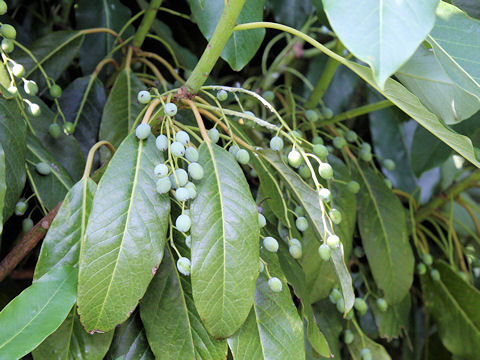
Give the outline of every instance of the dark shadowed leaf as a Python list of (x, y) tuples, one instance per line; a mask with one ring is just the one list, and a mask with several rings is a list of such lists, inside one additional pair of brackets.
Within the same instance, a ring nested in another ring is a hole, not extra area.
[(274, 15), (275, 21), (283, 24), (291, 26), (298, 29), (302, 27), (310, 15), (313, 13), (314, 9), (313, 4), (312, 6), (313, 1), (307, 0), (271, 0), (267, 2), (268, 8), (272, 11)]
[(0, 145), (0, 236), (3, 230), (3, 216), (4, 200), (7, 188), (6, 186), (5, 163), (5, 153), (3, 149), (1, 142)]
[(409, 322), (411, 303), (411, 298), (409, 293), (400, 303), (389, 306), (385, 312), (379, 311), (373, 298), (370, 302), (370, 306), (373, 312), (378, 331), (380, 336), (390, 341), (394, 338), (401, 336), (403, 330), (407, 330), (409, 326)]
[(361, 350), (366, 348), (370, 350), (373, 359), (378, 360), (391, 360), (391, 358), (383, 346), (373, 341), (355, 326), (351, 326), (350, 329), (354, 334), (354, 341), (348, 345), (348, 349), (351, 356), (353, 360), (363, 360), (360, 356)]

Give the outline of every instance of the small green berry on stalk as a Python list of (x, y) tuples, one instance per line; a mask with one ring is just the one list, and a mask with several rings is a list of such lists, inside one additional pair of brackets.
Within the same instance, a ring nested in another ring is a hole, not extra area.
[(263, 241), (263, 245), (265, 248), (267, 250), (271, 252), (277, 252), (277, 251), (279, 247), (278, 243), (276, 239), (270, 236), (266, 236)]
[(342, 219), (342, 215), (340, 211), (334, 208), (329, 211), (329, 216), (333, 223), (337, 225), (341, 223)]
[(198, 160), (199, 156), (198, 152), (195, 148), (190, 146), (191, 147), (187, 147), (185, 151), (185, 157), (188, 161), (193, 162), (199, 161)]
[(437, 282), (440, 281), (441, 277), (441, 276), (438, 270), (434, 269), (433, 268), (430, 272), (430, 275), (433, 281)]
[(347, 329), (347, 330), (344, 331), (343, 336), (344, 341), (347, 345), (352, 343), (354, 341), (354, 337), (355, 337), (352, 331)]
[(35, 168), (37, 172), (41, 175), (45, 176), (50, 174), (51, 173), (51, 169), (50, 165), (44, 162), (40, 162), (36, 164)]
[(19, 78), (24, 76), (23, 75), (25, 74), (25, 70), (22, 64), (15, 63), (11, 68), (13, 75)]
[(190, 199), (195, 199), (197, 195), (197, 190), (195, 184), (191, 183), (193, 182), (188, 182), (185, 186), (185, 188), (189, 191), (189, 195)]
[(164, 111), (165, 115), (172, 117), (176, 115), (177, 113), (177, 106), (173, 103), (166, 103), (164, 107)]
[(263, 214), (258, 213), (258, 219), (259, 227), (262, 228), (266, 226), (266, 220)]
[(357, 194), (359, 192), (360, 188), (360, 186), (358, 182), (351, 180), (353, 181), (348, 182), (347, 185), (347, 190), (352, 193), (355, 194)]
[(426, 253), (423, 253), (421, 257), (422, 257), (422, 260), (427, 266), (431, 266), (433, 263), (433, 258), (430, 254)]
[(360, 316), (361, 316), (365, 315), (368, 309), (368, 306), (364, 299), (360, 298), (356, 298), (354, 302), (354, 307), (358, 312)]
[(7, 90), (10, 95), (15, 96), (18, 94), (18, 88), (14, 85), (10, 85)]
[(17, 216), (21, 216), (25, 214), (26, 210), (28, 209), (28, 205), (24, 199), (18, 201), (15, 206), (15, 213)]
[(185, 146), (187, 146), (190, 141), (190, 138), (187, 132), (186, 132), (182, 130), (180, 131), (178, 131), (175, 136), (175, 141), (182, 143)]
[(180, 202), (184, 202), (190, 199), (190, 195), (189, 190), (183, 187), (179, 187), (175, 192), (175, 195), (176, 199)]
[(321, 259), (325, 261), (327, 261), (330, 259), (331, 255), (331, 248), (326, 244), (321, 244), (318, 249), (319, 254)]
[(302, 178), (306, 180), (311, 178), (311, 172), (308, 166), (306, 165), (301, 165), (299, 169), (299, 173)]
[(63, 126), (64, 132), (66, 132), (68, 134), (72, 134), (74, 132), (75, 128), (75, 127), (74, 123), (70, 122), (65, 122)]
[(293, 150), (289, 152), (288, 157), (288, 161), (291, 167), (297, 168), (302, 164), (303, 160), (303, 159), (300, 153), (296, 150)]
[(167, 177), (163, 177), (165, 178), (160, 178), (156, 183), (156, 191), (161, 194), (165, 194), (169, 192), (171, 189), (171, 182), (169, 178)]
[(216, 144), (219, 140), (220, 136), (219, 132), (216, 128), (212, 128), (208, 130), (208, 136), (210, 139), (212, 143)]
[(14, 27), (12, 25), (8, 24), (2, 24), (0, 28), (0, 34), (5, 38), (13, 40), (16, 38), (16, 31)]
[(379, 298), (376, 300), (376, 304), (379, 310), (379, 311), (384, 312), (388, 309), (388, 305), (387, 301), (383, 298)]
[(199, 163), (193, 162), (188, 165), (188, 172), (190, 176), (193, 180), (200, 180), (202, 179), (204, 175), (204, 171), (202, 166)]
[(318, 166), (318, 171), (320, 175), (323, 179), (328, 180), (332, 178), (333, 176), (333, 169), (329, 163), (320, 163), (319, 168)]
[(238, 146), (237, 145), (233, 145), (229, 147), (229, 153), (230, 153), (234, 156), (236, 156), (236, 153), (240, 150)]
[(183, 169), (180, 168), (175, 170), (175, 174), (171, 174), (170, 176), (170, 180), (174, 189), (178, 187), (182, 187), (186, 185), (188, 182), (188, 173)]
[(8, 54), (9, 53), (11, 53), (14, 49), (14, 44), (12, 40), (5, 38), (4, 38), (1, 43), (1, 47), (4, 52)]
[(29, 114), (35, 117), (39, 116), (41, 113), (41, 109), (39, 105), (35, 103), (30, 103), (28, 106), (27, 111)]
[(334, 147), (338, 149), (342, 149), (343, 147), (347, 145), (345, 138), (338, 136), (333, 139), (333, 143)]
[(61, 134), (61, 126), (56, 123), (51, 123), (49, 127), (49, 133), (52, 138), (57, 139)]
[(372, 356), (371, 351), (367, 348), (363, 348), (360, 352), (360, 359), (363, 360), (372, 360)]
[(22, 229), (23, 233), (27, 233), (33, 228), (34, 224), (31, 218), (25, 218), (22, 222)]
[(340, 239), (337, 235), (333, 234), (332, 234), (328, 236), (326, 240), (326, 243), (329, 247), (333, 249), (339, 247), (340, 243)]
[(345, 133), (345, 138), (348, 142), (352, 143), (356, 141), (358, 137), (358, 136), (355, 131), (349, 130)]
[(427, 270), (427, 268), (425, 264), (423, 263), (418, 263), (416, 267), (416, 270), (417, 274), (422, 275), (426, 274)]
[(394, 171), (396, 167), (396, 165), (394, 161), (390, 159), (387, 159), (383, 160), (383, 165), (386, 169), (390, 171)]
[(222, 89), (217, 92), (217, 98), (219, 101), (223, 101), (227, 100), (228, 96), (228, 93), (224, 90)]
[(322, 145), (324, 144), (324, 140), (320, 136), (316, 136), (312, 139), (312, 143), (315, 145)]
[(239, 149), (235, 156), (237, 161), (241, 164), (245, 164), (244, 165), (248, 163), (250, 159), (250, 156), (247, 150), (243, 149)]
[(310, 109), (306, 111), (305, 114), (306, 119), (310, 122), (314, 122), (318, 121), (319, 117), (316, 111)]
[(169, 169), (167, 165), (163, 164), (159, 164), (155, 166), (154, 171), (155, 176), (159, 177), (160, 178), (166, 177), (168, 175)]
[(274, 136), (270, 141), (270, 148), (275, 151), (280, 151), (283, 149), (284, 145), (283, 139), (282, 138), (278, 136)]
[(271, 91), (265, 91), (262, 95), (262, 96), (265, 100), (269, 102), (273, 102), (275, 98), (275, 96), (273, 92)]
[(296, 244), (289, 246), (289, 252), (291, 256), (295, 259), (300, 259), (302, 256), (302, 247)]
[(341, 313), (344, 313), (345, 311), (345, 302), (343, 298), (341, 298), (337, 301), (336, 305), (337, 311)]
[(330, 108), (326, 107), (324, 107), (323, 109), (322, 107), (322, 112), (323, 116), (327, 119), (331, 119), (333, 116), (333, 112)]
[(59, 85), (55, 84), (51, 86), (49, 90), (49, 93), (52, 98), (57, 98), (61, 96), (62, 94), (62, 89)]
[(1, 0), (3, 1), (0, 1), (0, 15), (5, 15), (7, 13), (8, 9), (8, 7), (5, 1)]
[(185, 257), (180, 257), (177, 261), (177, 268), (179, 272), (186, 276), (189, 276), (191, 271), (191, 263), (189, 259)]
[(179, 216), (178, 216), (176, 220), (175, 225), (179, 231), (184, 232), (186, 232), (190, 230), (191, 224), (191, 220), (189, 216), (184, 214), (183, 214)]
[(29, 80), (25, 80), (24, 83), (24, 90), (26, 94), (34, 96), (38, 93), (38, 86), (35, 81)]
[(304, 217), (298, 217), (296, 220), (295, 224), (298, 230), (302, 232), (306, 231), (308, 227), (308, 222), (306, 218)]
[(276, 277), (273, 277), (268, 280), (268, 285), (273, 292), (281, 292), (282, 290), (282, 284), (281, 280)]
[(336, 288), (332, 289), (332, 290), (329, 295), (329, 299), (332, 304), (336, 304), (342, 297), (342, 295), (340, 291)]
[(185, 148), (183, 144), (179, 142), (173, 142), (170, 146), (170, 151), (172, 155), (173, 156), (178, 157), (182, 157), (185, 153)]
[(314, 146), (313, 144), (312, 152), (323, 161), (327, 158), (328, 152), (328, 151), (327, 147), (322, 144), (315, 144)]
[(141, 140), (143, 140), (149, 137), (151, 133), (151, 128), (149, 124), (143, 123), (137, 126), (135, 133), (137, 138)]
[(300, 206), (296, 206), (294, 211), (297, 216), (303, 216), (305, 215), (305, 211), (304, 211), (303, 207)]
[(156, 146), (158, 150), (162, 151), (166, 151), (168, 148), (168, 143), (169, 143), (168, 139), (165, 135), (161, 134), (156, 139)]
[(319, 191), (319, 196), (322, 201), (327, 203), (331, 201), (331, 193), (329, 189), (325, 188), (321, 188)]

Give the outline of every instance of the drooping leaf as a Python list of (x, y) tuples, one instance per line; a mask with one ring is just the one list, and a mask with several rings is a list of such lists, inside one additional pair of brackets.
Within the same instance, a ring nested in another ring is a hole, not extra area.
[[(222, 52), (221, 57), (228, 62), (233, 70), (238, 71), (242, 69), (253, 57), (262, 43), (265, 33), (265, 29), (256, 29), (252, 30), (234, 32), (231, 36)], [(205, 2), (205, 6), (201, 7), (197, 0), (189, 0), (190, 8), (194, 18), (202, 33), (209, 41), (223, 12), (225, 0), (210, 0)], [(259, 21), (262, 21), (265, 0), (246, 0), (241, 12), (237, 20), (237, 24)]]
[(157, 358), (168, 359), (225, 359), (227, 354), (227, 344), (225, 340), (215, 340), (205, 329), (197, 312), (193, 301), (189, 279), (178, 273), (173, 256), (168, 248), (157, 273), (151, 283), (140, 305), (140, 313), (145, 329), (147, 338), (153, 352)]
[(113, 331), (102, 334), (88, 334), (83, 328), (74, 307), (68, 316), (59, 328), (42, 342), (33, 352), (34, 360), (48, 360), (57, 359), (80, 360), (102, 360), (109, 349), (113, 336)]
[(0, 359), (18, 359), (27, 354), (35, 348), (48, 336), (58, 328), (67, 316), (75, 302), (77, 278), (77, 270), (67, 266), (52, 270), (26, 289), (6, 306), (0, 313), (0, 325), (2, 329), (0, 333)]
[(411, 302), (410, 294), (407, 294), (401, 302), (397, 304), (390, 305), (385, 312), (380, 312), (374, 300), (370, 301), (370, 306), (373, 312), (378, 331), (380, 336), (390, 341), (394, 338), (401, 336), (403, 330), (408, 330)]
[(199, 147), (199, 162), (202, 166), (206, 175), (198, 184), (198, 194), (191, 206), (192, 222), (192, 289), (196, 307), (208, 331), (215, 337), (229, 337), (242, 325), (248, 315), (254, 299), (256, 276), (257, 278), (259, 228), (257, 210), (247, 182), (239, 165), (231, 154), (218, 146), (207, 141)]
[(340, 358), (340, 350), (341, 346), (340, 341), (340, 335), (343, 329), (342, 316), (337, 310), (335, 305), (331, 303), (327, 298), (312, 305), (316, 322), (318, 326), (327, 339), (330, 351), (334, 356), (334, 358)]
[(5, 162), (5, 152), (4, 152), (2, 144), (0, 142), (0, 235), (2, 234), (3, 230), (3, 216), (4, 200), (7, 188), (6, 185), (6, 178), (5, 171), (6, 167)]
[(80, 263), (78, 293), (78, 310), (83, 325), (89, 331), (109, 331), (127, 318), (145, 292), (153, 276), (152, 269), (157, 268), (162, 258), (170, 208), (169, 197), (156, 193), (153, 167), (163, 161), (163, 157), (155, 146), (155, 139), (152, 135), (147, 140), (139, 141), (133, 133), (124, 140), (111, 160), (99, 184), (94, 198), (84, 241), (80, 255)]
[(268, 7), (272, 12), (276, 22), (291, 26), (298, 29), (302, 27), (305, 23), (308, 18), (312, 13), (314, 11), (313, 2), (309, 0), (271, 0), (266, 3)]
[(444, 346), (455, 355), (467, 358), (475, 358), (478, 354), (478, 350), (480, 347), (480, 314), (478, 310), (480, 306), (480, 291), (466, 282), (453, 270), (445, 263), (440, 261), (435, 264), (435, 268), (440, 272), (440, 281), (433, 281), (429, 275), (422, 276), (423, 293), (425, 294), (425, 302), (430, 312), (433, 316), (439, 329), (439, 335)]
[(46, 273), (52, 269), (65, 265), (77, 266), (82, 239), (85, 233), (87, 222), (91, 209), (93, 197), (96, 189), (96, 185), (90, 178), (81, 180), (72, 187), (67, 194), (43, 241), (42, 246), (35, 270), (34, 279), (39, 279)]
[(463, 10), (472, 17), (477, 18), (477, 20), (480, 16), (480, 1), (478, 0), (452, 0), (452, 4)]
[(353, 326), (349, 329), (354, 333), (354, 341), (348, 345), (348, 349), (351, 356), (353, 360), (361, 360), (360, 353), (362, 349), (369, 349), (372, 355), (372, 359), (379, 360), (391, 360), (391, 358), (383, 346), (373, 341), (356, 327), (357, 326)]
[(358, 223), (363, 245), (373, 277), (377, 285), (383, 292), (388, 303), (393, 304), (400, 302), (409, 291), (413, 280), (414, 256), (408, 238), (408, 232), (404, 208), (398, 199), (386, 185), (384, 181), (369, 169), (362, 170), (358, 168), (359, 175), (358, 180), (362, 186), (358, 198), (359, 203), (358, 216)]
[(427, 0), (423, 1), (407, 0), (400, 2), (369, 0), (361, 3), (347, 0), (323, 0), (325, 12), (334, 31), (349, 50), (358, 58), (371, 66), (376, 83), (383, 89), (386, 79), (398, 70), (409, 58), (431, 30), (435, 21), (435, 10), (438, 4), (439, 0)]

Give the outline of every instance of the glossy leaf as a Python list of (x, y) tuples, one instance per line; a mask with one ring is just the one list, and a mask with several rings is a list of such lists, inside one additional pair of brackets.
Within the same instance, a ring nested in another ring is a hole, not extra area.
[(373, 277), (377, 285), (383, 292), (385, 298), (390, 305), (400, 302), (409, 291), (413, 280), (414, 257), (409, 243), (405, 211), (399, 200), (380, 178), (370, 169), (362, 171), (358, 167), (359, 173), (358, 180), (362, 186), (358, 198), (359, 203), (358, 218), (358, 224), (362, 240), (362, 244), (368, 260)]
[(7, 188), (6, 185), (6, 174), (5, 167), (6, 169), (5, 160), (5, 152), (4, 152), (2, 144), (0, 142), (0, 235), (2, 234), (3, 230), (3, 216), (4, 200)]
[(463, 10), (470, 15), (470, 16), (478, 19), (480, 16), (480, 1), (476, 0), (452, 0), (452, 4)]
[(401, 302), (397, 304), (390, 305), (385, 312), (380, 312), (374, 300), (370, 301), (370, 306), (373, 312), (378, 331), (380, 336), (390, 341), (394, 338), (398, 338), (402, 335), (402, 331), (409, 329), (409, 321), (411, 306), (411, 299), (410, 294), (407, 294)]
[(91, 211), (93, 197), (96, 189), (96, 185), (90, 178), (81, 180), (70, 189), (50, 226), (50, 227), (43, 241), (42, 246), (35, 270), (34, 279), (38, 279), (52, 269), (65, 265), (77, 266), (82, 238), (84, 237), (88, 218)]
[[(221, 57), (230, 65), (233, 70), (238, 71), (248, 64), (259, 48), (265, 35), (265, 29), (256, 29), (254, 30), (242, 31), (234, 32), (231, 36), (221, 54)], [(202, 33), (209, 41), (221, 16), (225, 4), (224, 0), (212, 0), (206, 1), (204, 8), (199, 4), (197, 0), (189, 0), (190, 8), (194, 18)], [(237, 24), (252, 22), (257, 21), (262, 21), (265, 0), (246, 0), (241, 12), (237, 20)]]
[(444, 346), (455, 355), (467, 358), (475, 358), (478, 354), (478, 350), (480, 347), (480, 314), (478, 310), (480, 306), (480, 291), (469, 284), (462, 279), (445, 262), (437, 262), (434, 267), (440, 272), (440, 281), (433, 281), (429, 275), (425, 275), (421, 277), (427, 307), (434, 318), (439, 330), (439, 334)]
[(157, 268), (162, 258), (170, 208), (170, 202), (166, 195), (156, 193), (153, 169), (156, 164), (163, 162), (163, 157), (155, 146), (155, 139), (152, 135), (147, 140), (139, 141), (134, 134), (130, 134), (122, 143), (113, 157), (100, 181), (94, 198), (81, 253), (78, 292), (78, 310), (82, 323), (87, 331), (109, 331), (127, 318), (145, 292), (153, 276), (153, 269)]
[(300, 29), (305, 23), (309, 16), (313, 13), (314, 9), (313, 5), (313, 1), (307, 0), (271, 0), (267, 2), (267, 6), (270, 8), (273, 13), (276, 22), (291, 26), (295, 28)]
[(328, 299), (323, 299), (312, 306), (316, 322), (318, 326), (328, 341), (329, 348), (335, 359), (336, 358), (340, 358), (340, 350), (341, 346), (340, 341), (340, 335), (343, 329), (342, 315), (338, 311), (335, 305), (331, 303)]
[(59, 328), (42, 342), (33, 352), (34, 360), (52, 360), (56, 359), (69, 360), (102, 360), (109, 349), (113, 336), (113, 331), (102, 334), (88, 334), (83, 328), (81, 324), (75, 308), (74, 308)]
[(373, 341), (356, 327), (352, 326), (350, 329), (354, 334), (354, 341), (348, 345), (348, 349), (351, 356), (353, 360), (362, 360), (360, 356), (360, 351), (366, 348), (370, 350), (373, 359), (378, 360), (391, 360), (391, 358), (383, 346)]
[(371, 66), (376, 83), (383, 89), (387, 78), (397, 71), (410, 57), (432, 29), (435, 21), (435, 10), (438, 4), (439, 0), (425, 0), (420, 2), (415, 0), (406, 0), (401, 2), (374, 0), (359, 2), (347, 0), (323, 0), (324, 8), (333, 29), (345, 46), (358, 58)]
[(207, 329), (214, 337), (228, 337), (238, 329), (247, 317), (254, 299), (258, 262), (258, 248), (259, 230), (257, 210), (247, 182), (239, 165), (230, 153), (216, 145), (206, 141), (199, 148), (199, 162), (203, 167), (206, 176), (197, 185), (198, 195), (191, 205), (192, 225), (191, 233), (192, 239), (192, 284), (193, 296), (197, 310)]
[(210, 336), (204, 327), (193, 302), (190, 282), (188, 278), (178, 273), (172, 253), (167, 249), (163, 260), (142, 301), (140, 308), (140, 313), (151, 349), (157, 358), (168, 359), (225, 359), (227, 354), (227, 344), (225, 340), (217, 340)]
[(57, 329), (67, 316), (75, 302), (76, 294), (77, 270), (67, 266), (54, 269), (45, 275), (25, 290), (6, 306), (0, 313), (0, 326), (3, 330), (0, 334), (0, 359), (15, 359), (23, 357), (35, 348), (49, 335)]

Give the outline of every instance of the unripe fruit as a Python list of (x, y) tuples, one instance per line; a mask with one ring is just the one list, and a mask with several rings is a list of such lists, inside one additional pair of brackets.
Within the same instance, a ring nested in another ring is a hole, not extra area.
[(343, 298), (341, 298), (337, 301), (336, 306), (338, 312), (343, 313), (345, 312), (345, 303)]
[(266, 237), (265, 237), (263, 241), (263, 245), (265, 248), (267, 250), (271, 252), (277, 252), (279, 245), (276, 239), (272, 237), (268, 236)]
[(190, 141), (190, 138), (187, 132), (183, 131), (178, 131), (175, 136), (175, 140), (178, 142), (182, 143), (185, 147)]
[(188, 190), (189, 189), (183, 188), (185, 187), (181, 187), (176, 190), (175, 195), (176, 199), (180, 202), (184, 202), (186, 201), (190, 198), (190, 194)]
[(376, 300), (376, 304), (379, 310), (379, 311), (384, 312), (388, 309), (388, 305), (387, 301), (383, 298), (379, 298)]
[(41, 110), (39, 105), (35, 103), (30, 103), (28, 106), (27, 111), (29, 114), (35, 117), (39, 116), (41, 114)]
[(173, 142), (170, 146), (170, 151), (173, 156), (178, 157), (182, 157), (185, 153), (185, 148), (183, 144), (179, 142)]
[(426, 253), (423, 253), (421, 257), (422, 257), (423, 262), (428, 266), (431, 266), (433, 263), (433, 258), (430, 254)]
[(154, 169), (154, 173), (157, 177), (162, 178), (167, 176), (168, 175), (169, 169), (167, 165), (163, 164), (157, 164)]
[(233, 145), (229, 147), (229, 152), (234, 156), (236, 156), (236, 153), (240, 150), (238, 146), (237, 145)]
[(368, 162), (372, 161), (373, 156), (372, 156), (371, 152), (360, 151), (359, 155), (362, 160)]
[(151, 133), (151, 126), (145, 123), (141, 123), (143, 124), (138, 125), (135, 132), (137, 138), (141, 140), (145, 139), (149, 137)]
[(383, 165), (387, 170), (392, 171), (394, 171), (396, 167), (396, 165), (394, 161), (390, 159), (386, 159), (383, 161)]
[(357, 132), (351, 131), (353, 130), (348, 130), (345, 134), (345, 139), (349, 142), (351, 143), (356, 141), (358, 137), (356, 133)]
[(302, 134), (299, 130), (293, 130), (289, 132), (289, 136), (290, 135), (295, 138), (300, 139), (301, 139), (303, 135)]
[(331, 248), (333, 249), (338, 247), (340, 244), (340, 238), (336, 235), (332, 234), (328, 236), (326, 240), (326, 244)]
[(11, 68), (13, 75), (20, 78), (21, 76), (22, 78), (25, 73), (25, 70), (23, 66), (23, 65), (15, 63)]
[(265, 267), (262, 261), (259, 261), (259, 271), (260, 273), (264, 271)]
[(224, 90), (222, 89), (217, 92), (217, 98), (219, 101), (223, 101), (227, 100), (228, 96), (228, 93)]
[(59, 85), (55, 84), (51, 86), (49, 90), (50, 96), (53, 98), (57, 98), (61, 96), (62, 94), (62, 89)]
[(312, 139), (312, 143), (315, 145), (322, 145), (324, 144), (324, 140), (320, 136), (316, 136)]
[(297, 246), (302, 247), (301, 243), (298, 239), (294, 238), (291, 238), (290, 241), (290, 246)]
[(25, 218), (22, 222), (22, 230), (24, 233), (28, 233), (33, 227), (34, 225), (33, 221), (29, 218)]
[(7, 13), (8, 7), (5, 1), (1, 0), (3, 1), (0, 1), (0, 15), (3, 15)]
[(259, 227), (262, 228), (266, 226), (266, 220), (263, 214), (258, 213), (258, 219)]
[(44, 162), (40, 162), (36, 164), (35, 168), (38, 173), (45, 176), (50, 174), (51, 173), (51, 169), (50, 165)]
[(10, 86), (9, 86), (7, 90), (10, 95), (15, 96), (18, 94), (18, 88), (16, 86), (12, 85)]
[(319, 196), (323, 202), (330, 202), (331, 200), (331, 194), (330, 190), (326, 188), (323, 188), (319, 190)]
[(16, 32), (15, 28), (11, 25), (7, 24), (2, 24), (0, 28), (0, 32), (3, 37), (9, 39), (14, 40), (16, 37)]
[(384, 181), (386, 185), (389, 189), (392, 189), (392, 185), (393, 186), (390, 180), (385, 178)]
[(342, 219), (342, 215), (340, 211), (334, 208), (329, 211), (329, 216), (333, 223), (337, 225), (341, 223)]
[(191, 226), (191, 220), (189, 216), (184, 214), (183, 214), (176, 218), (176, 220), (175, 225), (179, 231), (184, 232), (190, 231), (189, 230)]
[(180, 168), (175, 170), (175, 175), (173, 174), (170, 175), (170, 180), (174, 189), (178, 187), (182, 187), (186, 185), (188, 182), (188, 174), (185, 170)]
[(11, 53), (14, 49), (14, 44), (12, 40), (4, 38), (1, 43), (1, 47), (4, 52), (8, 54), (9, 53)]
[(273, 102), (275, 98), (275, 96), (273, 92), (271, 91), (265, 91), (262, 95), (262, 96), (265, 100), (269, 102)]
[(426, 265), (423, 263), (418, 263), (416, 267), (416, 270), (419, 275), (424, 275), (426, 273), (427, 269)]
[(331, 248), (326, 244), (321, 244), (318, 249), (319, 254), (321, 259), (325, 261), (329, 260), (331, 256)]
[(304, 217), (298, 217), (296, 220), (295, 224), (298, 230), (302, 232), (304, 232), (308, 227), (308, 222), (306, 218)]
[(185, 257), (180, 257), (177, 261), (177, 268), (179, 272), (186, 276), (189, 276), (191, 271), (191, 263), (189, 259)]
[(191, 236), (189, 235), (185, 238), (185, 243), (186, 245), (190, 250), (191, 246)]
[(175, 104), (171, 103), (166, 103), (164, 107), (164, 111), (165, 115), (172, 117), (176, 115), (177, 113), (177, 107)]
[(360, 316), (362, 316), (367, 312), (368, 308), (368, 306), (364, 299), (360, 298), (356, 298), (354, 302), (354, 307), (358, 312)]
[(24, 90), (26, 94), (34, 96), (38, 93), (38, 86), (34, 81), (30, 80), (25, 80), (24, 83)]
[(289, 248), (289, 252), (291, 256), (295, 259), (300, 259), (302, 256), (302, 247), (297, 245), (291, 245)]
[(191, 178), (195, 180), (200, 180), (202, 179), (204, 175), (204, 171), (202, 166), (199, 163), (193, 162), (188, 165), (188, 172)]
[(334, 147), (338, 149), (342, 149), (343, 147), (347, 145), (345, 138), (338, 136), (333, 139), (333, 143)]
[(360, 352), (360, 359), (363, 360), (372, 360), (372, 356), (371, 351), (367, 348), (363, 348)]
[(323, 108), (322, 109), (322, 113), (326, 119), (329, 119), (333, 117), (333, 112), (330, 108), (326, 107), (325, 107)]
[(301, 165), (299, 169), (299, 173), (302, 178), (306, 180), (310, 178), (311, 178), (311, 172), (308, 166), (304, 165)]
[(275, 151), (280, 151), (283, 149), (284, 145), (283, 139), (282, 138), (278, 136), (275, 136), (271, 138), (270, 143), (270, 148)]
[(15, 213), (17, 216), (21, 216), (25, 214), (25, 213), (28, 208), (28, 204), (23, 200), (21, 200), (17, 202), (15, 206)]
[(75, 128), (75, 127), (74, 123), (70, 122), (65, 122), (63, 126), (64, 131), (68, 134), (72, 134), (74, 132)]
[(365, 142), (361, 144), (361, 146), (360, 151), (369, 152), (371, 152), (371, 145), (368, 143)]
[(195, 148), (191, 147), (187, 147), (185, 151), (185, 158), (190, 162), (194, 162), (198, 161), (199, 155), (198, 156), (198, 152)]
[(191, 183), (193, 182), (188, 182), (185, 186), (185, 188), (189, 191), (189, 195), (190, 199), (195, 199), (197, 195), (197, 190), (195, 184)]
[(291, 167), (297, 168), (302, 164), (303, 160), (301, 154), (297, 150), (293, 150), (289, 152), (288, 157), (288, 161)]
[(327, 158), (328, 152), (328, 151), (327, 147), (322, 144), (315, 144), (312, 149), (312, 152), (323, 161)]
[(282, 284), (281, 280), (276, 277), (273, 277), (268, 280), (268, 285), (273, 292), (281, 292), (282, 290)]
[(51, 123), (49, 127), (49, 133), (52, 138), (56, 139), (60, 136), (61, 132), (61, 126), (56, 123)]
[(359, 191), (360, 190), (360, 186), (358, 182), (351, 180), (353, 181), (348, 182), (347, 186), (347, 190), (352, 193), (355, 194), (357, 194)]
[(208, 130), (208, 135), (212, 143), (216, 144), (219, 140), (220, 136), (219, 132), (216, 128), (212, 128)]
[(305, 211), (304, 211), (303, 207), (300, 206), (296, 206), (294, 211), (297, 216), (303, 216), (305, 215)]
[(318, 168), (319, 175), (324, 179), (328, 180), (332, 178), (333, 176), (333, 169), (330, 164), (326, 163), (320, 163), (319, 167)]
[(156, 183), (156, 191), (161, 194), (165, 194), (169, 192), (171, 189), (171, 182), (169, 178), (165, 177), (164, 178), (160, 178)]
[(305, 114), (306, 119), (311, 122), (315, 122), (317, 121), (319, 117), (316, 111), (310, 109), (306, 111)]
[(347, 329), (347, 330), (344, 331), (343, 336), (344, 341), (347, 345), (352, 343), (354, 340), (354, 335), (352, 331)]
[(430, 272), (430, 276), (431, 276), (433, 281), (437, 282), (440, 281), (441, 277), (439, 271), (435, 269), (432, 269)]
[(333, 288), (329, 295), (329, 299), (332, 304), (336, 304), (342, 297), (342, 295), (340, 291), (336, 288)]
[(142, 90), (138, 92), (137, 97), (138, 102), (142, 104), (146, 104), (150, 102), (151, 98), (151, 96), (150, 92), (145, 90)]
[(239, 149), (235, 156), (237, 161), (241, 164), (245, 164), (244, 165), (248, 163), (250, 159), (250, 156), (247, 150), (243, 149)]

